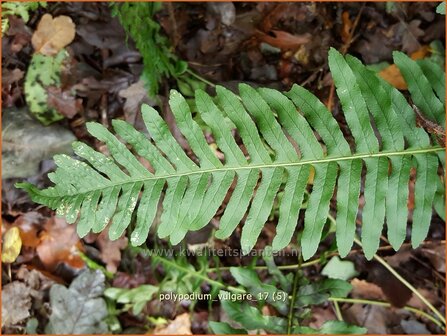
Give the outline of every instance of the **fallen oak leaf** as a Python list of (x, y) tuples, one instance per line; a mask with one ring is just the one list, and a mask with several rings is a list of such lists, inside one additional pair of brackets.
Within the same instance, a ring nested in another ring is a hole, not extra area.
[(47, 56), (54, 56), (62, 49), (73, 41), (75, 36), (75, 25), (70, 17), (62, 15), (54, 18), (49, 14), (45, 14), (41, 19), (32, 37), (31, 41), (36, 53), (40, 53)]

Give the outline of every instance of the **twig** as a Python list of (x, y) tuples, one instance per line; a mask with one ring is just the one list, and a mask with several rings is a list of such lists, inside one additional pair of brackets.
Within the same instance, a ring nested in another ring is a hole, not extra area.
[(199, 80), (214, 88), (217, 86), (213, 83), (202, 77), (191, 70), (189, 69), (188, 68), (185, 72), (189, 74)]

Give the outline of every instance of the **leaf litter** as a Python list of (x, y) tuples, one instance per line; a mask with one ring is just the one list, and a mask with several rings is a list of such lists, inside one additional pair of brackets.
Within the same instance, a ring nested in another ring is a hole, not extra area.
[[(8, 122), (3, 119), (3, 178), (21, 177), (39, 180), (41, 184), (49, 183), (39, 177), (44, 169), (51, 169), (50, 151), (72, 153), (68, 145), (74, 137), (99, 148), (85, 132), (85, 122), (93, 120), (107, 124), (112, 118), (121, 118), (137, 126), (142, 125), (137, 112), (142, 102), (148, 102), (148, 97), (139, 79), (142, 69), (141, 58), (132, 40), (127, 38), (117, 19), (112, 17), (107, 3), (62, 3), (58, 6), (43, 9), (27, 24), (21, 18), (11, 17), (9, 31), (3, 37), (2, 101), (5, 106), (22, 108), (24, 104), (23, 82), (33, 53), (55, 56), (62, 48), (68, 52), (67, 66), (61, 69), (60, 85), (46, 85), (43, 90), (48, 97), (45, 102), (62, 116), (56, 127), (68, 131), (39, 146), (49, 150), (40, 152), (26, 136), (32, 134), (31, 139), (45, 139), (46, 134), (53, 134), (53, 126), (37, 128), (36, 124), (28, 128), (29, 112), (15, 111), (25, 122), (23, 127), (7, 128)], [(331, 5), (312, 3), (260, 3), (196, 4), (175, 3), (170, 10), (167, 5), (156, 15), (156, 19), (175, 47), (175, 53), (188, 62), (191, 69), (213, 83), (231, 86), (240, 81), (287, 90), (293, 82), (302, 84), (322, 98), (328, 98), (331, 79), (327, 72), (326, 53), (329, 46), (339, 47), (348, 42), (349, 31), (359, 10), (359, 4), (345, 4), (338, 9)], [(3, 208), (4, 218), (9, 225), (19, 228), (23, 245), (18, 260), (11, 264), (13, 280), (2, 289), (15, 300), (24, 317), (16, 323), (24, 327), (30, 316), (37, 316), (39, 321), (37, 330), (43, 333), (49, 315), (51, 322), (47, 330), (68, 331), (62, 328), (63, 317), (79, 312), (75, 306), (62, 307), (54, 292), (71, 301), (77, 295), (92, 303), (86, 306), (97, 309), (85, 323), (87, 332), (106, 332), (108, 327), (98, 322), (104, 311), (101, 297), (105, 279), (95, 272), (100, 284), (82, 280), (83, 286), (71, 288), (84, 273), (85, 264), (77, 252), (82, 251), (91, 259), (116, 273), (111, 281), (113, 286), (131, 288), (150, 283), (157, 286), (156, 270), (152, 269), (148, 259), (135, 258), (126, 247), (125, 237), (113, 243), (99, 236), (78, 240), (72, 227), (42, 209), (37, 209), (28, 201), (19, 200), (19, 196), (10, 192), (9, 205)], [(437, 16), (430, 16), (436, 7), (429, 3), (408, 5), (398, 2), (392, 12), (386, 12), (385, 4), (367, 4), (348, 52), (360, 55), (367, 64), (390, 62), (391, 50), (405, 50), (410, 53), (425, 48), (428, 57), (444, 58), (430, 45), (437, 39), (443, 40), (444, 25)], [(343, 316), (348, 319), (357, 318), (359, 325), (369, 325), (371, 332), (437, 331), (424, 320), (413, 320), (402, 312), (361, 305), (342, 305)], [(147, 306), (147, 314), (155, 313), (172, 322), (161, 323), (157, 330), (162, 332), (207, 333), (208, 309), (200, 303), (189, 312), (174, 306), (164, 311), (155, 300)], [(410, 253), (413, 257), (396, 264), (399, 270), (407, 268), (414, 271), (414, 275), (405, 274), (428, 298), (431, 291), (443, 295), (442, 285), (436, 289), (429, 282), (440, 277), (430, 274), (430, 280), (421, 281), (421, 274), (433, 271), (444, 274), (442, 248), (435, 245)], [(352, 297), (393, 301), (388, 295), (394, 290), (376, 278), (389, 278), (369, 263), (359, 263), (351, 258), (359, 275), (350, 281), (354, 288)], [(45, 288), (42, 301), (55, 312), (41, 315), (33, 309), (33, 291), (41, 291), (38, 285), (29, 285), (24, 276), (26, 272), (36, 274), (27, 278), (51, 275), (54, 279), (41, 288)], [(145, 333), (148, 327), (139, 318), (124, 312), (117, 317), (124, 330), (137, 326)], [(335, 317), (329, 306), (323, 305), (314, 310), (316, 327)], [(156, 103), (170, 116), (165, 103), (168, 90), (177, 83), (165, 80)], [(219, 261), (226, 266), (249, 265), (251, 259), (224, 257)], [(442, 239), (445, 231), (436, 228), (431, 234), (431, 239)], [(322, 267), (318, 266), (307, 271), (309, 277), (318, 277)], [(391, 83), (398, 87), (399, 74), (391, 70)], [(237, 238), (218, 243), (236, 248)], [(284, 265), (296, 263), (294, 258), (284, 257), (279, 261)], [(20, 145), (5, 146), (5, 139)], [(55, 287), (48, 303), (48, 290)], [(262, 239), (269, 240), (272, 235), (267, 232)], [(420, 305), (411, 298), (407, 304)], [(71, 328), (80, 328), (75, 322)], [(23, 266), (35, 267), (31, 271)], [(85, 279), (94, 277), (90, 273)]]

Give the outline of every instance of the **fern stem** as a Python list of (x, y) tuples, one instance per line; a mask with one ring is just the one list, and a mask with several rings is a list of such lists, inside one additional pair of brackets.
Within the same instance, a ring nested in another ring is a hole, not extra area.
[(189, 74), (197, 79), (210, 86), (214, 88), (217, 86), (213, 83), (204, 78), (197, 74), (193, 71), (188, 68), (185, 72)]
[[(297, 264), (285, 265), (277, 266), (278, 269), (283, 270), (294, 270), (300, 267), (302, 268), (311, 266), (316, 265), (321, 263), (321, 259), (316, 259), (308, 262), (303, 262), (301, 265)], [(230, 270), (231, 266), (227, 267), (223, 267), (209, 268), (207, 270), (208, 273), (212, 273), (220, 271), (226, 271)], [(268, 270), (268, 266), (255, 266), (251, 269), (260, 271), (263, 270)]]
[[(413, 286), (406, 280), (394, 269), (382, 258), (376, 254), (372, 257), (380, 263), (392, 274), (403, 284), (415, 294), (433, 313), (442, 321), (445, 326), (446, 320), (444, 316)], [(354, 238), (355, 243), (362, 247), (362, 244), (358, 238)]]
[(341, 311), (341, 310), (337, 301), (332, 301), (333, 304), (335, 309), (335, 313), (337, 317), (338, 320), (340, 321), (344, 321)]
[[(140, 182), (145, 182), (153, 180), (167, 179), (200, 174), (211, 173), (234, 171), (241, 171), (245, 170), (274, 168), (324, 164), (334, 162), (346, 161), (358, 159), (362, 159), (399, 156), (423, 154), (444, 151), (444, 147), (437, 146), (433, 147), (417, 149), (412, 149), (400, 151), (387, 151), (375, 153), (359, 154), (355, 154), (350, 156), (334, 157), (329, 157), (322, 159), (304, 160), (296, 162), (277, 162), (262, 164), (248, 164), (245, 166), (225, 166), (217, 168), (203, 169), (198, 169), (193, 171), (183, 172), (177, 172), (173, 174), (146, 176), (142, 178), (130, 178), (122, 182), (110, 183), (102, 188), (95, 188), (86, 190), (81, 193), (82, 194), (98, 191), (116, 186), (120, 186), (128, 184), (134, 184)], [(47, 198), (60, 198), (62, 195), (46, 195)], [(65, 196), (70, 196), (79, 195), (80, 193), (75, 194), (68, 194)]]
[(298, 266), (295, 273), (293, 286), (290, 304), (289, 308), (288, 319), (287, 334), (290, 335), (291, 333), (293, 317), (293, 312), (295, 303), (296, 295), (298, 288), (298, 281), (300, 276), (300, 272), (302, 261), (301, 251), (300, 250), (298, 257)]
[[(381, 301), (364, 299), (348, 298), (336, 298), (330, 297), (328, 300), (332, 302), (341, 302), (357, 304), (364, 304), (380, 306), (387, 307), (392, 307), (391, 303)], [(405, 306), (401, 308), (403, 309), (412, 312), (426, 318), (438, 326), (443, 330), (446, 330), (442, 323), (435, 318), (429, 314), (421, 310), (411, 306)]]
[(227, 286), (224, 284), (218, 281), (210, 279), (210, 278), (205, 275), (198, 272), (192, 271), (179, 265), (172, 261), (159, 256), (152, 256), (152, 258), (170, 267), (178, 269), (180, 271), (200, 279), (218, 287), (236, 293), (246, 293), (246, 291), (240, 288), (239, 288), (232, 286)]

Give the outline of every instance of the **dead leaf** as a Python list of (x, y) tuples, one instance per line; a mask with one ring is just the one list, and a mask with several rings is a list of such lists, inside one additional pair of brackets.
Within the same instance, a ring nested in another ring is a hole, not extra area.
[(386, 68), (379, 72), (379, 76), (381, 77), (390, 84), (394, 87), (399, 90), (405, 90), (407, 89), (407, 85), (398, 67), (394, 64), (387, 66)]
[(20, 230), (16, 227), (11, 227), (5, 234), (3, 238), (2, 253), (2, 262), (7, 263), (12, 263), (16, 260), (20, 253), (22, 245), (22, 241), (20, 235)]
[(103, 231), (99, 235), (97, 239), (97, 243), (99, 248), (101, 252), (100, 256), (102, 261), (106, 264), (106, 267), (109, 272), (115, 273), (119, 264), (121, 260), (121, 250), (127, 247), (128, 243), (128, 238), (124, 234), (118, 239), (113, 241), (109, 238), (108, 229)]
[[(432, 289), (428, 289), (417, 287), (417, 291), (429, 302), (433, 305), (437, 305), (441, 298), (438, 296), (437, 292)], [(421, 301), (420, 298), (413, 294), (411, 298), (408, 302), (407, 305), (423, 310), (426, 309), (426, 304)]]
[(41, 19), (32, 37), (32, 44), (36, 52), (49, 56), (54, 56), (62, 49), (73, 41), (75, 36), (75, 25), (70, 17), (62, 15), (54, 18), (49, 14), (45, 14)]
[(38, 246), (40, 242), (40, 239), (38, 233), (40, 225), (42, 221), (43, 217), (39, 212), (35, 211), (31, 211), (21, 215), (16, 219), (12, 225), (20, 229), (20, 236), (24, 247), (32, 247), (34, 248)]
[(62, 282), (63, 280), (58, 278), (53, 275), (47, 276), (42, 272), (35, 269), (28, 269), (28, 267), (23, 264), (22, 265), (16, 274), (17, 278), (21, 280), (30, 288), (36, 291), (34, 294), (38, 294), (40, 297), (45, 295), (44, 291), (51, 287), (55, 282)]
[(353, 298), (363, 298), (375, 300), (385, 300), (385, 296), (381, 288), (377, 285), (373, 283), (369, 282), (365, 280), (360, 280), (357, 278), (355, 278), (350, 282), (353, 287), (351, 294)]
[(99, 271), (93, 271), (87, 270), (79, 275), (71, 284), (69, 288), (55, 283), (50, 290), (50, 297), (51, 313), (48, 324), (45, 330), (47, 334), (106, 334), (108, 330), (105, 320), (107, 316), (107, 306), (105, 301), (101, 296), (103, 295), (105, 284), (104, 285), (105, 278), (103, 273)]
[(126, 121), (134, 125), (139, 114), (139, 111), (142, 103), (146, 103), (153, 107), (154, 102), (150, 100), (147, 89), (144, 86), (143, 80), (140, 80), (127, 88), (119, 91), (119, 96), (126, 99), (126, 101), (123, 108), (125, 116)]
[(446, 249), (445, 244), (431, 243), (430, 244), (424, 245), (424, 246), (421, 250), (422, 254), (426, 257), (437, 271), (442, 273), (446, 273)]
[(191, 324), (190, 317), (188, 313), (184, 313), (182, 314), (177, 316), (174, 320), (169, 322), (167, 326), (165, 327), (160, 328), (158, 327), (154, 330), (154, 334), (158, 334), (173, 335), (175, 334), (180, 335), (188, 335), (192, 334), (191, 329)]
[(419, 20), (413, 20), (408, 24), (404, 24), (403, 32), (402, 45), (402, 50), (408, 53), (411, 53), (422, 47), (417, 39), (425, 34), (423, 30), (419, 28), (421, 21)]
[(48, 107), (56, 109), (59, 113), (70, 119), (72, 119), (78, 112), (82, 111), (83, 106), (82, 105), (82, 99), (76, 99), (70, 91), (62, 91), (62, 89), (54, 86), (47, 87), (47, 92), (48, 96), (47, 101)]
[(45, 225), (45, 231), (41, 237), (41, 243), (37, 248), (37, 253), (42, 262), (48, 270), (54, 270), (59, 263), (65, 263), (74, 268), (79, 269), (84, 267), (84, 262), (81, 258), (78, 253), (79, 250), (83, 251), (83, 246), (76, 232), (76, 229), (74, 225), (70, 225), (62, 218), (54, 217), (49, 219)]
[[(398, 67), (394, 64), (387, 67), (378, 73), (380, 77), (381, 77), (393, 86), (399, 90), (407, 90), (407, 85)], [(429, 46), (423, 46), (409, 56), (414, 60), (421, 59), (425, 57), (429, 51)]]
[(273, 36), (257, 31), (258, 39), (272, 46), (279, 48), (284, 51), (287, 50), (291, 50), (295, 51), (299, 47), (304, 44), (308, 43), (311, 39), (311, 34), (307, 33), (300, 35), (294, 35), (289, 33), (285, 31), (277, 30), (270, 30)]
[(368, 329), (368, 333), (373, 334), (387, 334), (391, 333), (387, 327), (392, 319), (396, 316), (394, 312), (390, 312), (390, 309), (387, 307), (360, 305), (355, 304), (350, 307), (344, 311), (343, 315), (347, 320), (356, 325), (364, 327)]
[(32, 37), (32, 33), (31, 29), (27, 26), (23, 20), (16, 16), (12, 15), (8, 17), (9, 21), (9, 27), (6, 36), (12, 36), (13, 38), (10, 45), (11, 51), (13, 53), (17, 53), (21, 51), (24, 47), (30, 43)]
[(29, 310), (30, 310), (32, 304), (30, 292), (31, 292), (30, 288), (21, 282), (16, 281), (11, 283), (4, 286), (2, 290), (2, 314), (1, 323), (2, 327), (16, 324), (22, 321), (30, 316)]
[(24, 71), (21, 70), (17, 68), (11, 70), (3, 68), (2, 71), (2, 87), (6, 87), (17, 82), (22, 79), (24, 75)]

